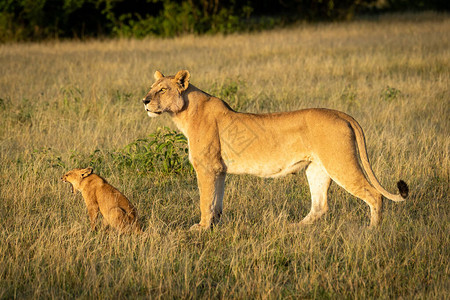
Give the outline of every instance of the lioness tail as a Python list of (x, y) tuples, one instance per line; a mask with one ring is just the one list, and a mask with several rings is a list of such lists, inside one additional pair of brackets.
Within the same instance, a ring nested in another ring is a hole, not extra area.
[(369, 162), (365, 143), (365, 139), (363, 131), (358, 122), (351, 117), (345, 114), (342, 114), (342, 117), (348, 121), (353, 129), (355, 134), (356, 142), (362, 166), (370, 183), (386, 198), (396, 202), (404, 201), (408, 195), (409, 191), (408, 185), (402, 180), (397, 182), (397, 186), (399, 190), (399, 194), (393, 194), (384, 189), (379, 182), (374, 174)]
[(399, 190), (401, 196), (405, 199), (407, 198), (409, 192), (409, 188), (407, 184), (402, 180), (401, 180), (397, 182), (397, 186)]

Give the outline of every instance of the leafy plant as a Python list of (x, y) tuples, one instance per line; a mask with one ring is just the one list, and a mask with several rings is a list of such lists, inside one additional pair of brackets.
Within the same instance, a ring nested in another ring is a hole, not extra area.
[(126, 165), (129, 167), (134, 168), (140, 171), (153, 172), (174, 173), (189, 172), (192, 168), (189, 162), (187, 141), (186, 137), (182, 134), (165, 127), (160, 128), (146, 139), (139, 139), (129, 144), (117, 153), (113, 154), (115, 162)]
[(381, 93), (381, 98), (385, 101), (389, 102), (394, 100), (396, 99), (402, 94), (401, 91), (393, 87), (387, 86)]
[(70, 158), (72, 165), (83, 166), (91, 166), (97, 169), (104, 169), (106, 164), (112, 163), (116, 168), (124, 170), (131, 169), (140, 172), (164, 173), (167, 174), (192, 172), (192, 167), (189, 162), (187, 140), (184, 135), (168, 128), (164, 127), (158, 129), (147, 138), (139, 139), (127, 145), (123, 148), (115, 151), (106, 151), (97, 149), (87, 156), (81, 155), (77, 153), (73, 153)]

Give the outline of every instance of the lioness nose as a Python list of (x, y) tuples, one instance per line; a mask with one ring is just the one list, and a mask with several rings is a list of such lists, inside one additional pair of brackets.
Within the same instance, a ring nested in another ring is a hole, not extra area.
[(146, 98), (143, 98), (142, 100), (144, 104), (146, 104), (150, 103), (150, 99)]

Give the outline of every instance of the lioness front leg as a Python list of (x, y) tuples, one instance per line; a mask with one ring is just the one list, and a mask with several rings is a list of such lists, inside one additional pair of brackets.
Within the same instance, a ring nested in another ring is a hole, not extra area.
[(225, 176), (225, 172), (217, 172), (205, 170), (197, 170), (197, 177), (200, 195), (200, 201), (201, 219), (199, 223), (192, 226), (189, 230), (196, 230), (209, 229), (213, 223), (214, 224), (218, 222), (222, 213), (223, 205), (224, 188)]

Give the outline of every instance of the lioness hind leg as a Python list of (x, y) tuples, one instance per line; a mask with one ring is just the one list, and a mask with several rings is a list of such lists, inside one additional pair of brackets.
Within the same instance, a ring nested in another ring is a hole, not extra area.
[(372, 227), (376, 226), (380, 224), (382, 219), (382, 195), (374, 188), (367, 182), (364, 187), (355, 189), (349, 188), (345, 188), (348, 192), (354, 196), (363, 200), (369, 205), (371, 214), (370, 221), (370, 226)]
[(355, 134), (349, 126), (346, 132), (337, 132), (328, 142), (333, 147), (321, 147), (316, 150), (316, 154), (320, 159), (320, 161), (330, 178), (352, 195), (363, 200), (369, 205), (371, 211), (370, 226), (376, 226), (381, 222), (382, 206), (382, 199), (381, 195), (371, 184), (367, 179), (361, 166), (359, 160), (359, 154), (355, 144)]
[(311, 196), (311, 209), (307, 216), (301, 221), (301, 224), (310, 224), (312, 223), (326, 213), (328, 209), (327, 196), (327, 192), (331, 182), (331, 179), (322, 166), (318, 164), (313, 162), (308, 167), (306, 171), (307, 179), (309, 184)]
[(365, 201), (369, 205), (371, 214), (370, 222), (370, 226), (376, 226), (381, 222), (382, 214), (382, 195), (370, 184), (359, 166), (354, 163), (348, 163), (347, 165), (343, 165), (340, 172), (334, 172), (335, 170), (328, 170), (333, 180), (334, 181), (352, 195)]

